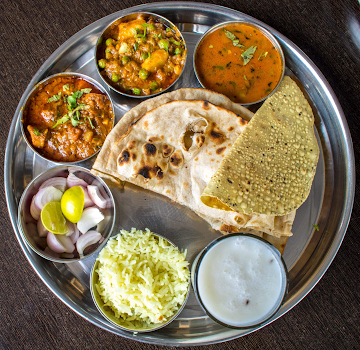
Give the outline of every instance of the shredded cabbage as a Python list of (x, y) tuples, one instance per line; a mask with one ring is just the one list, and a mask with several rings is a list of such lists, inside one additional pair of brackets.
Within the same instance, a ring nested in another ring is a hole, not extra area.
[(134, 327), (133, 321), (140, 321), (146, 325), (162, 323), (170, 319), (184, 302), (188, 291), (189, 277), (188, 263), (186, 259), (186, 250), (182, 253), (175, 247), (161, 237), (154, 235), (148, 228), (143, 231), (133, 228), (130, 232), (123, 230), (117, 235), (109, 240), (106, 246), (100, 253), (97, 259), (99, 262), (97, 271), (99, 278), (98, 282), (95, 286), (105, 305), (112, 309), (116, 317), (120, 318)]

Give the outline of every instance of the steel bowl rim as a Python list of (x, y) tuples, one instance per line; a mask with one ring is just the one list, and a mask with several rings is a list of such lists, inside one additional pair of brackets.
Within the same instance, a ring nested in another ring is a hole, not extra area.
[[(116, 210), (115, 201), (111, 191), (103, 179), (93, 174), (87, 169), (81, 166), (77, 165), (60, 165), (58, 166), (52, 167), (42, 172), (34, 178), (29, 183), (24, 190), (21, 196), (18, 207), (18, 218), (17, 223), (18, 229), (23, 238), (24, 241), (29, 248), (37, 254), (43, 258), (50, 261), (58, 263), (69, 263), (82, 261), (100, 252), (100, 250), (104, 247), (108, 240), (111, 236), (114, 228), (116, 215)], [(23, 203), (27, 197), (28, 193), (31, 189), (32, 185), (36, 182), (47, 173), (52, 172), (60, 171), (69, 170), (68, 168), (77, 168), (76, 171), (81, 171), (91, 176), (98, 181), (106, 190), (112, 203), (113, 213), (111, 220), (112, 221), (111, 226), (109, 229), (109, 233), (105, 236), (103, 236), (104, 240), (92, 251), (90, 253), (78, 258), (63, 258), (51, 257), (44, 254), (28, 240), (22, 225), (22, 211), (21, 211)]]
[(28, 104), (33, 96), (41, 87), (45, 86), (47, 82), (54, 78), (59, 77), (74, 76), (79, 77), (87, 81), (97, 87), (100, 91), (106, 95), (109, 100), (112, 109), (113, 119), (113, 123), (112, 127), (110, 131), (112, 130), (115, 124), (115, 111), (113, 102), (109, 94), (103, 86), (97, 81), (91, 77), (81, 73), (71, 72), (60, 72), (51, 75), (43, 79), (39, 82), (35, 84), (25, 98), (24, 103), (21, 109), (19, 114), (19, 118), (21, 122), (21, 132), (23, 137), (25, 141), (29, 147), (36, 155), (45, 160), (49, 162), (53, 163), (57, 165), (76, 165), (82, 162), (90, 159), (99, 153), (103, 145), (94, 153), (88, 157), (81, 160), (77, 160), (72, 162), (67, 162), (57, 161), (47, 158), (39, 153), (33, 146), (29, 141), (25, 133), (23, 119), (23, 114)]
[(196, 56), (198, 49), (203, 41), (206, 37), (208, 35), (220, 28), (230, 25), (239, 24), (245, 24), (253, 27), (257, 29), (272, 43), (279, 54), (282, 66), (282, 72), (280, 76), (279, 80), (277, 84), (268, 95), (259, 100), (253, 102), (247, 103), (238, 103), (243, 106), (246, 107), (260, 103), (264, 101), (276, 92), (280, 85), (282, 81), (285, 74), (286, 65), (285, 58), (283, 51), (279, 42), (276, 38), (272, 33), (262, 26), (256, 23), (249, 20), (234, 20), (222, 22), (216, 24), (210, 28), (200, 37), (195, 46), (192, 63), (193, 63), (193, 69), (198, 82), (204, 89), (208, 89), (202, 82), (199, 76), (195, 61)]
[[(187, 60), (188, 55), (186, 41), (181, 32), (175, 24), (165, 17), (155, 13), (144, 11), (139, 12), (135, 11), (126, 14), (114, 20), (106, 26), (99, 36), (94, 47), (94, 61), (99, 78), (100, 77), (101, 81), (105, 83), (111, 90), (124, 96), (137, 99), (146, 99), (154, 97), (169, 91), (173, 86), (181, 77), (184, 71)], [(182, 71), (174, 82), (165, 89), (154, 94), (146, 95), (136, 95), (128, 94), (119, 90), (114, 87), (108, 82), (104, 78), (100, 72), (99, 67), (97, 63), (98, 60), (97, 55), (97, 47), (101, 44), (103, 35), (114, 23), (118, 21), (127, 17), (131, 17), (135, 15), (139, 15), (141, 14), (152, 16), (159, 18), (171, 25), (171, 26), (176, 28), (177, 32), (181, 35), (182, 40), (184, 43), (186, 51), (186, 55), (185, 60)]]

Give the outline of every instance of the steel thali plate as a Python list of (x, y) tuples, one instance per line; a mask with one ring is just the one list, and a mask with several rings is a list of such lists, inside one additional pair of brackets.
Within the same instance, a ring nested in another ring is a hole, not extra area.
[[(84, 261), (65, 264), (52, 263), (35, 254), (24, 242), (17, 226), (17, 207), (22, 193), (28, 183), (41, 172), (56, 165), (37, 157), (26, 144), (21, 135), (19, 113), (26, 96), (34, 84), (46, 77), (57, 72), (68, 71), (83, 73), (101, 82), (94, 61), (94, 46), (103, 29), (118, 17), (137, 11), (153, 12), (168, 18), (181, 30), (187, 43), (188, 57), (184, 73), (173, 89), (184, 87), (200, 87), (192, 68), (192, 54), (198, 40), (205, 31), (215, 24), (229, 20), (244, 19), (262, 25), (276, 36), (282, 46), (286, 61), (286, 73), (298, 79), (314, 110), (317, 135), (321, 151), (318, 165), (311, 192), (306, 202), (298, 209), (293, 228), (294, 235), (289, 239), (284, 253), (284, 258), (289, 270), (289, 293), (283, 306), (268, 323), (277, 319), (297, 304), (316, 284), (325, 272), (335, 256), (345, 234), (353, 205), (355, 181), (355, 165), (352, 143), (347, 123), (336, 97), (323, 75), (307, 56), (293, 43), (274, 29), (255, 19), (237, 11), (215, 5), (191, 2), (165, 2), (140, 5), (112, 14), (97, 21), (75, 34), (53, 53), (34, 76), (20, 101), (14, 117), (8, 139), (5, 160), (5, 186), (8, 209), (16, 237), (28, 260), (41, 279), (60, 300), (85, 319), (106, 330), (124, 337), (153, 344), (172, 346), (184, 346), (217, 343), (243, 336), (259, 328), (244, 331), (225, 328), (217, 324), (205, 315), (192, 292), (184, 309), (178, 318), (166, 327), (155, 332), (136, 335), (119, 330), (102, 317), (93, 303), (89, 288), (89, 274), (95, 258), (89, 258)], [(161, 196), (127, 184), (124, 189), (112, 188), (118, 215), (116, 219), (114, 235), (122, 228), (127, 229), (134, 227), (141, 229), (148, 227), (153, 231), (167, 237), (180, 247), (188, 249), (188, 259), (190, 263), (204, 246), (220, 235), (205, 222), (189, 210)], [(115, 107), (116, 121), (139, 101), (109, 91)], [(94, 159), (79, 164), (90, 169)], [(313, 223), (318, 226), (319, 230), (314, 229)]]

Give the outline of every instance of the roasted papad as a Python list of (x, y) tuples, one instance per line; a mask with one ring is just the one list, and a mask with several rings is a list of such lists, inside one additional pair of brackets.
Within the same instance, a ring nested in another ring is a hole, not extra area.
[(211, 207), (246, 214), (256, 214), (269, 216), (286, 215), (297, 209), (308, 197), (316, 170), (319, 154), (319, 149), (314, 130), (314, 118), (311, 107), (295, 82), (288, 77), (284, 78), (279, 88), (272, 96), (267, 99), (255, 114), (244, 131), (239, 137), (208, 184), (201, 196), (202, 202)]
[(180, 204), (187, 206), (209, 223), (213, 228), (224, 233), (243, 231), (250, 232), (262, 236), (270, 241), (282, 252), (286, 243), (287, 236), (291, 236), (291, 228), (295, 216), (295, 212), (285, 216), (250, 215), (210, 208), (201, 202), (200, 196), (234, 142), (244, 130), (253, 113), (241, 106), (232, 102), (224, 96), (204, 89), (181, 89), (145, 101), (127, 112), (116, 125), (106, 140), (91, 171), (95, 174), (116, 181), (126, 181), (166, 196)]

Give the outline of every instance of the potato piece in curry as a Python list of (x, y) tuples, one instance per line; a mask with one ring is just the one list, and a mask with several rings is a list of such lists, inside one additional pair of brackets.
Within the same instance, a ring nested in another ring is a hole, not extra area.
[(184, 67), (187, 53), (185, 42), (176, 26), (168, 27), (154, 16), (150, 15), (139, 14), (137, 17), (133, 17), (122, 23), (122, 19), (116, 21), (105, 31), (97, 48), (97, 63), (103, 78), (115, 89), (125, 94), (143, 96), (152, 95), (161, 92), (173, 84), (180, 75)]
[(61, 162), (74, 162), (84, 160), (97, 152), (103, 144), (114, 123), (114, 116), (112, 106), (109, 98), (91, 83), (77, 76), (60, 76), (52, 78), (32, 95), (24, 110), (23, 117), (23, 123), (24, 131), (29, 143), (34, 147), (39, 154), (50, 160)]

